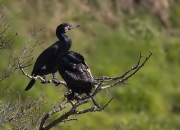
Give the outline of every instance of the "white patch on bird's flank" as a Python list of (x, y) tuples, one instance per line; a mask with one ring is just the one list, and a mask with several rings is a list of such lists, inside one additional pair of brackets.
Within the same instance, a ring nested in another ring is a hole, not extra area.
[(45, 70), (46, 69), (46, 65), (45, 64), (42, 68), (42, 70)]
[(91, 78), (93, 78), (93, 77), (89, 68), (88, 67), (87, 72), (90, 74)]

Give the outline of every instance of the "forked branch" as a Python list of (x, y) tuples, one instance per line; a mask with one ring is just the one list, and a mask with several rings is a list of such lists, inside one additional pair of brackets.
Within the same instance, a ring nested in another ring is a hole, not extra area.
[[(68, 118), (72, 115), (79, 114), (84, 114), (90, 112), (99, 112), (103, 110), (109, 105), (113, 98), (112, 98), (102, 107), (98, 107), (95, 105), (91, 107), (81, 110), (77, 110), (78, 107), (91, 101), (92, 100), (92, 96), (94, 97), (102, 90), (111, 88), (121, 83), (125, 84), (127, 80), (131, 78), (133, 76), (142, 68), (152, 55), (154, 53), (155, 49), (152, 52), (150, 49), (150, 53), (148, 57), (147, 56), (143, 62), (142, 61), (142, 54), (140, 53), (139, 59), (136, 65), (128, 70), (122, 75), (117, 77), (112, 77), (104, 76), (96, 78), (94, 79), (100, 82), (99, 83), (99, 84), (95, 90), (92, 94), (93, 95), (83, 97), (82, 99), (75, 102), (71, 101), (68, 101), (62, 100), (59, 106), (58, 104), (57, 107), (52, 110), (45, 115), (41, 120), (41, 124), (40, 125), (39, 130), (48, 130), (57, 125), (58, 124), (60, 124), (61, 127), (66, 121), (73, 120), (78, 120), (76, 119), (72, 118)], [(46, 126), (46, 120), (52, 116), (53, 114), (62, 111), (64, 108), (65, 110), (70, 103), (72, 107), (59, 117), (48, 124)], [(102, 86), (103, 84), (108, 82), (110, 81), (114, 81), (114, 82), (108, 85), (104, 86)]]
[(139, 59), (136, 66), (135, 66), (131, 68), (127, 71), (121, 76), (112, 78), (110, 77), (105, 76), (98, 78), (96, 78), (96, 80), (100, 80), (101, 84), (102, 83), (113, 80), (116, 81), (111, 84), (106, 86), (99, 87), (101, 86), (97, 87), (97, 88), (93, 94), (94, 97), (99, 91), (110, 88), (120, 83), (121, 83), (125, 84), (127, 80), (137, 73), (145, 64), (149, 59), (152, 55), (154, 53), (155, 49), (152, 51), (150, 49), (150, 53), (149, 56), (145, 58), (145, 59), (141, 64), (142, 57), (143, 57), (140, 51), (140, 54)]

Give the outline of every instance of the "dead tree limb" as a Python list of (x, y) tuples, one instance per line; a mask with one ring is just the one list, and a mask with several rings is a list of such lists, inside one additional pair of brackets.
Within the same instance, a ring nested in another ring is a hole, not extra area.
[(142, 63), (141, 65), (141, 60), (143, 56), (142, 55), (140, 51), (140, 56), (138, 62), (136, 66), (131, 68), (127, 71), (121, 76), (113, 78), (107, 77), (107, 76), (103, 76), (103, 78), (105, 77), (105, 79), (101, 79), (102, 78), (97, 78), (97, 80), (100, 79), (100, 81), (103, 83), (108, 81), (115, 80), (115, 82), (109, 85), (101, 87), (100, 86), (98, 87), (97, 88), (93, 94), (94, 97), (99, 91), (110, 88), (120, 83), (121, 83), (125, 84), (125, 80), (126, 81), (134, 75), (142, 68), (152, 55), (154, 53), (155, 49), (152, 51), (150, 49), (150, 53), (149, 56), (145, 58), (145, 59)]
[[(136, 65), (128, 70), (122, 75), (117, 77), (112, 77), (104, 76), (96, 78), (94, 79), (100, 82), (96, 89), (92, 94), (91, 96), (86, 96), (82, 98), (82, 99), (75, 102), (71, 101), (67, 101), (63, 100), (60, 102), (60, 105), (57, 105), (57, 108), (55, 108), (46, 114), (45, 115), (41, 120), (39, 130), (48, 130), (54, 127), (59, 124), (61, 126), (65, 123), (70, 120), (78, 120), (73, 118), (74, 119), (68, 118), (72, 115), (80, 114), (84, 114), (90, 112), (99, 112), (103, 110), (109, 105), (113, 98), (110, 99), (103, 107), (99, 108), (96, 106), (95, 105), (91, 107), (81, 110), (77, 110), (78, 107), (91, 101), (93, 99), (90, 97), (94, 96), (93, 97), (95, 96), (101, 91), (105, 89), (108, 89), (113, 87), (120, 83), (125, 84), (127, 80), (131, 78), (133, 76), (142, 68), (152, 55), (154, 53), (155, 49), (152, 52), (150, 49), (150, 53), (149, 56), (145, 58), (145, 60), (141, 63), (143, 55), (140, 53), (139, 59)], [(46, 126), (46, 120), (52, 116), (53, 114), (62, 111), (64, 108), (65, 110), (70, 103), (72, 107), (59, 117), (48, 124)], [(110, 81), (114, 81), (114, 82), (108, 85), (104, 86), (102, 86), (103, 84), (108, 82)]]

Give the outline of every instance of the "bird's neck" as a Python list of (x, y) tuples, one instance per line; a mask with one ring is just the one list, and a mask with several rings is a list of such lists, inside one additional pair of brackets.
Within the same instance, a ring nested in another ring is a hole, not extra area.
[(72, 42), (70, 38), (71, 37), (66, 36), (68, 35), (60, 34), (62, 35), (57, 36), (60, 41), (64, 44), (65, 44), (64, 47), (66, 47), (66, 51), (67, 49), (68, 51), (71, 46)]
[(68, 36), (64, 34), (61, 34), (57, 36), (60, 41), (67, 42), (71, 42), (70, 36), (69, 38)]

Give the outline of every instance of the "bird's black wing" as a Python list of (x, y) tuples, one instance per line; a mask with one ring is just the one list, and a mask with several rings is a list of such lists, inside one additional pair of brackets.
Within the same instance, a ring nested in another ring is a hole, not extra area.
[(47, 64), (48, 60), (49, 61), (55, 56), (59, 49), (58, 42), (60, 41), (57, 42), (42, 52), (36, 60), (32, 73), (32, 75), (39, 69), (43, 67), (43, 66)]
[(69, 51), (68, 54), (68, 56), (66, 56), (71, 63), (81, 63), (85, 64), (84, 59), (84, 58), (81, 54), (71, 51)]
[(63, 57), (59, 59), (59, 61), (61, 64), (58, 70), (61, 76), (65, 81), (66, 82), (68, 87), (73, 91), (79, 93), (90, 93), (93, 85), (94, 80), (93, 79), (92, 75), (88, 66), (84, 60), (83, 56), (78, 53), (74, 52), (71, 51), (71, 52), (66, 53)]
[(82, 90), (82, 92), (90, 92), (92, 88), (92, 85), (93, 79), (87, 68), (87, 66), (83, 66), (85, 65), (81, 63), (79, 64), (71, 64), (72, 68), (73, 69), (68, 69), (64, 71), (63, 77), (66, 82), (72, 90), (76, 90), (76, 92), (78, 92), (77, 90)]

